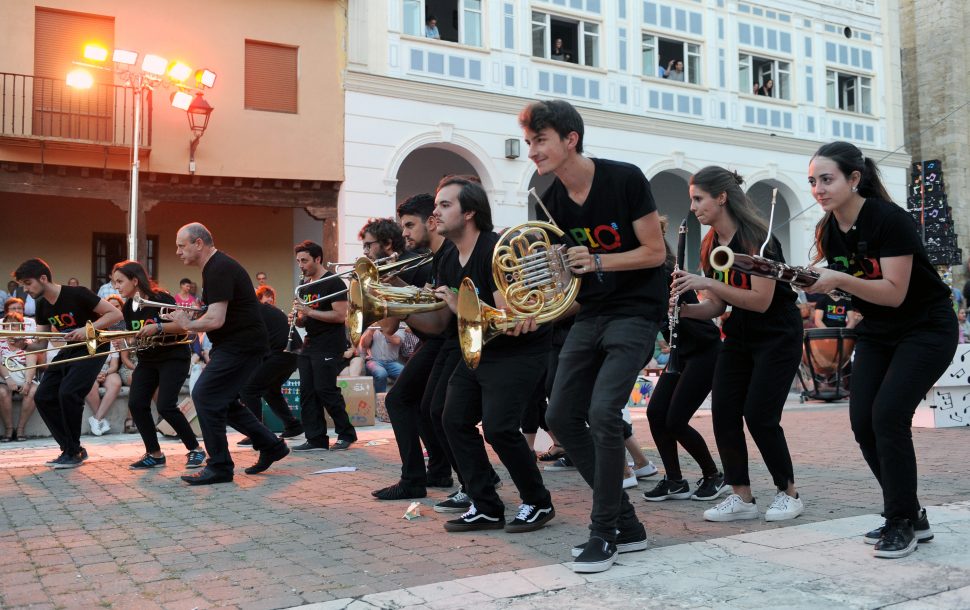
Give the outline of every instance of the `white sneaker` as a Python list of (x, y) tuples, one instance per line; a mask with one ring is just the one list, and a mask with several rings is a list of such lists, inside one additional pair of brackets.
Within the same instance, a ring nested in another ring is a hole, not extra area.
[(103, 434), (107, 432), (111, 429), (109, 422), (106, 418), (101, 421), (100, 433)]
[(736, 494), (732, 494), (720, 503), (704, 512), (704, 517), (706, 521), (721, 522), (726, 522), (739, 520), (755, 519), (759, 517), (759, 511), (753, 498), (751, 503), (744, 502), (742, 498)]
[(636, 475), (632, 475), (623, 479), (622, 488), (627, 489), (632, 488), (637, 486), (638, 482)]
[(91, 433), (97, 436), (101, 436), (103, 432), (101, 425), (102, 424), (101, 420), (96, 419), (94, 416), (90, 416), (88, 421), (90, 426)]
[(803, 502), (800, 498), (792, 497), (784, 492), (779, 492), (775, 497), (765, 514), (765, 521), (782, 521), (796, 518), (803, 512), (804, 508)]
[(638, 469), (634, 469), (633, 473), (636, 478), (644, 478), (653, 476), (658, 473), (658, 469), (652, 462), (648, 460), (648, 464), (643, 467)]

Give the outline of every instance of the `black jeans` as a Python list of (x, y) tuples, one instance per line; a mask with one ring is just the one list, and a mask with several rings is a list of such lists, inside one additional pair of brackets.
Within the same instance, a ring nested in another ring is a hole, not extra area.
[(669, 479), (675, 481), (683, 478), (677, 448), (679, 442), (701, 467), (703, 476), (711, 476), (717, 473), (717, 468), (705, 440), (697, 430), (688, 424), (711, 390), (715, 367), (720, 349), (719, 341), (708, 349), (681, 359), (682, 371), (680, 375), (662, 374), (650, 398), (647, 408), (647, 415), (651, 433), (664, 466), (665, 474)]
[(850, 400), (850, 419), (853, 432), (865, 459), (882, 488), (885, 518), (916, 518), (920, 509), (917, 493), (917, 467), (911, 429), (914, 412), (920, 401), (948, 367), (956, 350), (958, 334), (956, 318), (951, 307), (933, 314), (931, 322), (898, 337), (891, 343), (871, 341), (862, 333), (856, 345)]
[(267, 354), (240, 392), (240, 399), (261, 422), (262, 420), (262, 400), (265, 400), (272, 411), (281, 421), (285, 428), (292, 428), (300, 423), (293, 415), (291, 410), (282, 393), (281, 387), (290, 377), (297, 367), (297, 355), (290, 353), (280, 351)]
[(227, 424), (251, 439), (255, 450), (260, 451), (280, 445), (284, 442), (266, 428), (238, 398), (240, 387), (258, 366), (264, 355), (263, 351), (237, 352), (215, 347), (211, 352), (209, 362), (200, 375), (192, 391), (192, 397), (198, 416), (208, 457), (206, 468), (213, 471), (232, 474), (234, 466), (228, 447), (226, 432)]
[(598, 316), (579, 320), (572, 327), (561, 351), (546, 420), (555, 435), (593, 492), (590, 530), (592, 535), (611, 541), (616, 540), (616, 530), (629, 531), (636, 529), (639, 524), (635, 511), (621, 485), (626, 463), (622, 413), (640, 370), (653, 348), (659, 324), (641, 317)]
[(801, 336), (803, 331), (800, 327), (772, 336), (759, 337), (757, 341), (725, 338), (715, 369), (712, 399), (712, 419), (716, 442), (724, 470), (725, 482), (732, 485), (750, 486), (747, 449), (744, 431), (745, 424), (760, 452), (778, 490), (784, 490), (794, 481), (793, 466), (785, 435), (780, 423), (784, 406), (802, 356)]
[(45, 371), (35, 395), (35, 406), (61, 450), (71, 456), (78, 454), (81, 449), (80, 439), (85, 397), (91, 390), (107, 356), (81, 360), (66, 364), (54, 364), (61, 360), (84, 355), (84, 350), (73, 349), (59, 352)]
[(187, 419), (178, 407), (179, 393), (189, 372), (190, 364), (189, 357), (156, 361), (140, 361), (133, 372), (129, 394), (129, 408), (133, 420), (141, 436), (147, 452), (152, 453), (160, 451), (155, 423), (151, 411), (151, 399), (157, 388), (159, 394), (156, 403), (159, 416), (171, 425), (186, 448), (191, 451), (199, 447), (198, 440)]
[(457, 366), (448, 385), (443, 421), (447, 436), (461, 473), (465, 489), (478, 511), (494, 517), (504, 517), (504, 504), (495, 489), (494, 472), (477, 426), (481, 422), (484, 436), (508, 471), (519, 492), (522, 503), (543, 506), (551, 505), (551, 497), (544, 485), (535, 458), (519, 428), (522, 414), (535, 386), (545, 369), (545, 351), (516, 353), (501, 351), (490, 351), (486, 348), (478, 368), (472, 371), (462, 360)]
[(298, 358), (298, 366), (300, 373), (300, 393), (301, 415), (307, 441), (324, 446), (329, 445), (324, 409), (330, 416), (334, 424), (334, 429), (338, 439), (354, 443), (357, 439), (357, 434), (346, 411), (345, 399), (337, 385), (337, 378), (340, 370), (343, 366), (342, 354), (317, 353), (305, 350)]
[(446, 478), (454, 471), (457, 475), (459, 483), (463, 485), (463, 480), (443, 424), (443, 414), (449, 382), (458, 363), (463, 360), (456, 340), (446, 340), (435, 359), (421, 405), (422, 412), (429, 412), (432, 427), (442, 449), (439, 459), (429, 452), (429, 460), (427, 466), (428, 476), (435, 478)]
[(398, 380), (385, 397), (385, 404), (394, 432), (402, 463), (401, 482), (409, 486), (423, 487), (427, 485), (428, 474), (422, 453), (421, 441), (428, 452), (430, 463), (444, 464), (447, 469), (442, 478), (450, 476), (450, 467), (443, 452), (442, 444), (435, 433), (431, 420), (430, 412), (422, 409), (423, 398), (430, 384), (429, 380), (436, 359), (443, 343), (442, 339), (435, 338), (421, 342), (417, 351), (412, 354)]

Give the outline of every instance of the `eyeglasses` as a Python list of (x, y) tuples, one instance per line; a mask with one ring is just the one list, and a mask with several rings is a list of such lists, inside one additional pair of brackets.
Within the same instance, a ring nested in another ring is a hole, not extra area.
[(362, 246), (364, 250), (368, 250), (372, 245), (379, 243), (379, 242), (375, 240), (376, 241), (369, 241), (362, 242)]

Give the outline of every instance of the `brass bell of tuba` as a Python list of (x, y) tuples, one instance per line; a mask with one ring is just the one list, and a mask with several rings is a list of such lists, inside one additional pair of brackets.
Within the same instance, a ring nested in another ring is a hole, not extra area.
[(528, 317), (535, 317), (537, 323), (546, 323), (563, 315), (575, 301), (581, 286), (581, 279), (572, 273), (565, 257), (567, 245), (554, 242), (552, 237), (563, 238), (563, 231), (553, 224), (539, 221), (531, 221), (512, 227), (504, 232), (493, 250), (492, 265), (494, 283), (505, 298), (508, 311), (491, 307), (479, 301), (474, 283), (466, 277), (459, 290), (457, 311), (460, 344), (463, 357), (469, 368), (475, 369), (480, 361), (482, 348), (488, 342)]

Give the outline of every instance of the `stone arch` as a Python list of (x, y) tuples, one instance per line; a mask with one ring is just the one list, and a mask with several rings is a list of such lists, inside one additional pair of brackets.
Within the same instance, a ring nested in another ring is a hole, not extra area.
[(406, 160), (416, 151), (423, 149), (438, 149), (450, 152), (467, 162), (481, 180), (483, 188), (491, 195), (495, 191), (498, 172), (487, 153), (479, 144), (460, 134), (455, 134), (452, 128), (443, 125), (438, 131), (426, 132), (410, 139), (398, 147), (387, 166), (385, 173), (385, 184), (390, 191), (396, 191), (400, 171)]
[(796, 239), (797, 244), (793, 244), (792, 226), (789, 221), (802, 209), (797, 193), (787, 179), (777, 174), (761, 171), (746, 177), (747, 194), (767, 223), (770, 217), (772, 192), (774, 188), (778, 190), (776, 199), (773, 235), (779, 240), (785, 260), (791, 264), (796, 249), (800, 249), (801, 240)]

